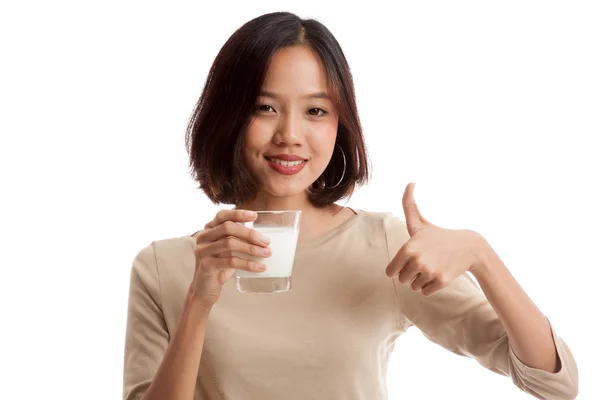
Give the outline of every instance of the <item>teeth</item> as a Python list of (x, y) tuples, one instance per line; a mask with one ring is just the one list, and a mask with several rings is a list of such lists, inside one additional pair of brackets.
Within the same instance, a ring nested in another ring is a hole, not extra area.
[(283, 166), (296, 166), (300, 165), (305, 162), (303, 161), (284, 161), (279, 159), (273, 158), (268, 158), (273, 162), (274, 162)]

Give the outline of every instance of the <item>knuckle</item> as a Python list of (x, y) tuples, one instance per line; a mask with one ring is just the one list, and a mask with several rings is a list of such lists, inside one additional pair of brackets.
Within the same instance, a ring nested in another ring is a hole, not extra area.
[(227, 220), (226, 216), (227, 216), (226, 210), (220, 210), (215, 216), (214, 220), (212, 221), (213, 225), (217, 225), (222, 223)]
[(218, 211), (215, 217), (215, 219), (221, 221), (225, 218), (226, 212), (226, 210), (222, 210)]
[(194, 254), (197, 259), (202, 258), (204, 252), (203, 251), (203, 246), (197, 245), (196, 245), (194, 249)]
[(413, 260), (413, 261), (416, 265), (421, 267), (425, 265), (425, 260), (424, 262), (423, 255), (419, 252), (413, 251), (412, 253), (411, 251), (411, 256)]
[(444, 287), (446, 287), (450, 282), (450, 280), (448, 276), (446, 275), (440, 275), (437, 279), (439, 283), (439, 286)]
[(199, 231), (196, 237), (196, 244), (200, 244), (203, 240), (204, 242), (204, 234), (207, 229), (205, 225), (205, 228), (203, 230)]
[(430, 282), (436, 279), (437, 277), (438, 276), (434, 273), (428, 272), (427, 271), (424, 275), (426, 279), (427, 282)]
[(223, 222), (222, 226), (225, 233), (232, 233), (234, 228), (235, 223), (233, 221), (229, 220), (228, 220), (224, 222)]
[(224, 239), (224, 247), (229, 250), (231, 250), (234, 248), (235, 244), (235, 239), (231, 236)]
[(246, 262), (245, 266), (246, 270), (250, 271), (254, 271), (258, 266), (258, 264), (250, 261), (246, 261)]
[(249, 253), (253, 255), (260, 255), (260, 251), (258, 246), (252, 245), (250, 245), (249, 248)]
[(413, 240), (409, 240), (409, 241), (405, 243), (403, 247), (408, 254), (414, 254), (416, 250), (415, 242)]
[(421, 273), (429, 276), (433, 274), (433, 269), (431, 265), (427, 263), (421, 263), (420, 266)]
[(408, 258), (412, 256), (411, 250), (409, 245), (407, 244), (406, 244), (400, 249), (400, 253), (403, 258)]

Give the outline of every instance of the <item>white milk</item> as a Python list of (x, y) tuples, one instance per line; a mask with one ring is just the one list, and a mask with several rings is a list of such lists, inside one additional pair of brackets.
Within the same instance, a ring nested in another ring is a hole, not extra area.
[(271, 278), (290, 277), (292, 273), (292, 269), (295, 255), (298, 235), (298, 231), (291, 227), (262, 227), (258, 226), (252, 228), (270, 239), (269, 247), (271, 248), (272, 252), (271, 256), (266, 258), (251, 256), (246, 254), (232, 253), (236, 256), (245, 259), (260, 262), (266, 265), (266, 270), (263, 272), (251, 272), (239, 270), (235, 270), (235, 276), (244, 278), (249, 277), (258, 277)]

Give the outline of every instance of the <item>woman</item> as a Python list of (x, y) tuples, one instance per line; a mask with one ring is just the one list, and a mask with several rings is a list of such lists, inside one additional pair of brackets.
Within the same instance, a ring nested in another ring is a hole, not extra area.
[[(458, 354), (471, 357), (492, 371), (510, 376), (517, 387), (539, 398), (572, 399), (577, 395), (578, 375), (574, 357), (482, 236), (472, 231), (442, 229), (428, 222), (420, 214), (413, 199), (413, 184), (408, 185), (403, 200), (405, 219), (335, 205), (368, 179), (367, 157), (355, 101), (353, 84), (348, 64), (336, 39), (322, 24), (287, 13), (269, 13), (247, 23), (232, 35), (215, 59), (189, 127), (187, 143), (194, 175), (204, 193), (216, 204), (233, 204), (235, 208), (221, 211), (200, 231), (188, 236), (158, 241), (141, 250), (133, 262), (125, 350), (124, 399), (373, 399), (387, 398), (385, 383), (388, 358), (396, 339), (413, 324), (433, 341)], [(285, 294), (245, 295), (238, 292), (230, 278), (235, 270), (262, 271), (265, 265), (231, 256), (234, 251), (268, 258), (271, 249), (255, 231), (238, 223), (255, 219), (254, 210), (299, 209), (303, 211), (294, 268), (293, 289)], [(478, 280), (481, 291), (467, 275), (467, 270)]]

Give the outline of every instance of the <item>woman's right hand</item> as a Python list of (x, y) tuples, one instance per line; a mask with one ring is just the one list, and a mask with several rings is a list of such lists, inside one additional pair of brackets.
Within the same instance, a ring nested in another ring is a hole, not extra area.
[(218, 212), (213, 220), (205, 225), (204, 230), (200, 231), (196, 237), (195, 258), (195, 273), (190, 289), (190, 294), (210, 308), (220, 297), (222, 286), (233, 274), (236, 269), (253, 272), (261, 272), (265, 270), (265, 264), (242, 259), (233, 255), (232, 252), (258, 257), (269, 257), (271, 253), (267, 240), (263, 242), (259, 233), (253, 229), (242, 225), (238, 223), (254, 221), (257, 216), (254, 211), (237, 210), (222, 210)]

